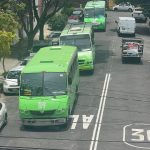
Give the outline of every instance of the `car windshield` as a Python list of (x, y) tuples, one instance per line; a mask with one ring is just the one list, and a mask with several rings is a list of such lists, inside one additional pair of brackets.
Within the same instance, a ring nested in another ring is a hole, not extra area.
[(104, 16), (104, 8), (87, 8), (89, 9), (85, 9), (85, 18), (98, 18), (102, 16)]
[(66, 73), (50, 73), (44, 72), (42, 73), (30, 73), (22, 74), (21, 78), (20, 95), (25, 96), (47, 96), (62, 95), (66, 94), (67, 84), (67, 82)]
[(71, 13), (74, 15), (79, 15), (83, 12), (80, 10), (75, 10)]
[(91, 42), (90, 38), (88, 34), (83, 34), (85, 35), (73, 35), (61, 36), (60, 39), (60, 45), (66, 45), (75, 46), (79, 49), (77, 50), (80, 51), (87, 49), (90, 49), (91, 47)]
[(21, 71), (9, 71), (7, 75), (7, 79), (19, 79), (19, 78)]
[(61, 33), (53, 33), (51, 36), (51, 38), (58, 38), (59, 37)]
[(136, 8), (135, 11), (143, 11), (143, 9), (141, 8)]

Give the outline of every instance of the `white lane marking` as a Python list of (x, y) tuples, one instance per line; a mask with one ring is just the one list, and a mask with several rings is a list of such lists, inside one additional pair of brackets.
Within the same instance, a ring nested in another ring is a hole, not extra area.
[[(102, 92), (101, 96), (98, 110), (97, 115), (96, 122), (94, 128), (91, 142), (90, 146), (90, 150), (93, 150), (93, 146), (94, 146), (94, 150), (97, 148), (97, 143), (96, 139), (100, 138), (99, 137), (101, 125), (98, 125), (100, 126), (97, 125), (102, 123), (102, 119), (105, 105), (106, 97), (109, 83), (110, 79), (110, 74), (106, 74), (104, 83)], [(98, 128), (98, 132), (97, 130)]]
[(71, 115), (68, 117), (73, 119), (72, 123), (73, 121), (71, 128), (71, 129), (75, 129), (79, 118), (79, 115)]
[(100, 131), (102, 123), (103, 115), (105, 106), (106, 98), (108, 90), (109, 83), (110, 79), (110, 75), (109, 73), (108, 77), (105, 91), (103, 103), (101, 113), (99, 124), (99, 125), (96, 138), (94, 149), (95, 150), (97, 149), (98, 139), (99, 139)]
[(83, 123), (83, 129), (88, 129), (89, 126), (94, 116), (95, 115), (85, 116), (87, 115), (82, 115)]
[(150, 125), (150, 124), (138, 123), (134, 123), (136, 124), (130, 124), (123, 127), (123, 142), (128, 145), (132, 147), (138, 148), (141, 149), (150, 149), (150, 147), (142, 147), (131, 144), (127, 142), (126, 141), (126, 128), (133, 125), (147, 125), (145, 126), (149, 125)]
[(108, 74), (106, 74), (104, 83), (101, 97), (99, 106), (97, 115), (96, 122), (94, 128), (91, 142), (90, 146), (90, 150), (94, 149), (93, 148), (94, 141), (96, 133), (97, 125), (99, 118), (101, 108), (103, 100), (103, 96), (104, 90), (106, 83)]

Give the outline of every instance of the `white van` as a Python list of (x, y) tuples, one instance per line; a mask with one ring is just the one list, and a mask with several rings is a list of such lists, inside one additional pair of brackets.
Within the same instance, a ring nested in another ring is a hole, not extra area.
[(117, 24), (117, 29), (118, 35), (123, 34), (128, 34), (135, 35), (135, 31), (136, 25), (135, 18), (131, 17), (119, 17), (119, 20), (114, 22), (118, 23)]

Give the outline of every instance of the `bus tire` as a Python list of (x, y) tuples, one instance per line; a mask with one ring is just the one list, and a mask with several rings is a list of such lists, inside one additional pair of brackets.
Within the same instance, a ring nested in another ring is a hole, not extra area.
[(94, 67), (93, 69), (89, 71), (90, 75), (93, 75), (94, 73)]
[(70, 108), (69, 106), (68, 115), (66, 118), (66, 120), (64, 124), (63, 123), (64, 128), (68, 128), (69, 122), (69, 117), (71, 113), (70, 112)]

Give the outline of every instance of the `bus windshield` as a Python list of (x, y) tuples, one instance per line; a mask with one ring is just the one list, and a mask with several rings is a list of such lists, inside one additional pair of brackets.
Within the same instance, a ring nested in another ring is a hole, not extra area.
[(79, 49), (77, 50), (80, 51), (88, 49), (88, 51), (91, 47), (91, 43), (90, 36), (87, 34), (83, 34), (85, 35), (73, 35), (61, 36), (60, 39), (60, 44), (62, 45), (66, 45), (75, 46)]
[(20, 93), (21, 96), (51, 96), (62, 95), (66, 94), (67, 84), (67, 82), (66, 73), (52, 73), (44, 72), (42, 73), (30, 73), (22, 74), (21, 78)]
[(104, 16), (104, 8), (87, 8), (89, 9), (85, 9), (85, 18), (101, 18), (99, 17)]

